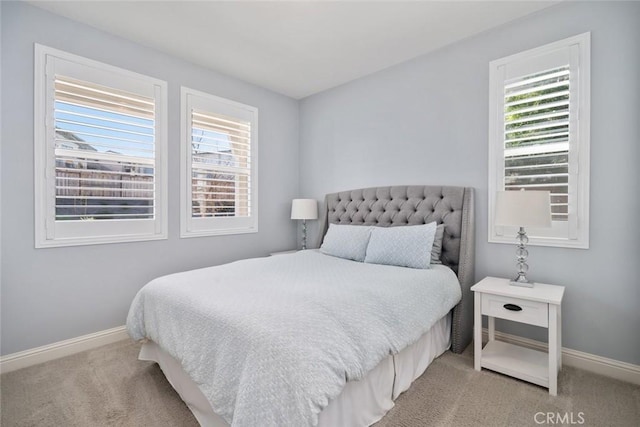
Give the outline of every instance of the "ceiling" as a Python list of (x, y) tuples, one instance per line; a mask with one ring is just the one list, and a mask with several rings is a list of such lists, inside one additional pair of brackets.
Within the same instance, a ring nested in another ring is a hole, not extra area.
[(399, 1), (299, 1), (293, 2), (263, 1), (30, 1), (33, 5), (202, 66), (298, 99), (302, 98), (391, 66), (558, 3), (554, 1), (413, 1), (409, 2)]

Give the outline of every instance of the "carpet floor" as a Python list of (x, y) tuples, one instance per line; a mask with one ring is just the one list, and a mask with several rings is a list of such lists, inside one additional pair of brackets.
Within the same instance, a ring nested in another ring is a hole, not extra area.
[[(570, 367), (564, 367), (559, 378), (559, 396), (550, 398), (546, 389), (488, 371), (474, 372), (471, 348), (461, 355), (447, 352), (436, 360), (408, 391), (399, 397), (394, 408), (375, 427), (464, 426), (530, 426), (549, 425), (621, 426), (640, 427), (640, 386), (615, 380)], [(189, 410), (169, 384), (156, 364), (136, 360), (140, 345), (127, 341), (117, 343), (2, 375), (0, 381), (1, 392), (0, 423), (3, 427), (16, 426), (186, 426), (198, 426)]]

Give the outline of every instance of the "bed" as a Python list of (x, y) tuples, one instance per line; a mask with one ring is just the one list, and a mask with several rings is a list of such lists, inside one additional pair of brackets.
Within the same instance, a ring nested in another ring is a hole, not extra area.
[[(363, 426), (374, 424), (393, 406), (393, 401), (421, 375), (433, 359), (449, 348), (459, 353), (469, 344), (472, 334), (472, 297), (474, 231), (473, 194), (472, 188), (437, 186), (399, 186), (370, 188), (327, 194), (321, 215), (317, 246), (321, 246), (330, 224), (390, 227), (436, 223), (445, 225), (440, 264), (426, 270), (361, 263), (333, 257), (314, 250), (268, 258), (245, 260), (230, 264), (171, 275), (151, 281), (135, 298), (126, 323), (133, 339), (145, 339), (139, 359), (155, 361), (202, 426), (286, 425)], [(214, 285), (217, 295), (203, 296)]]

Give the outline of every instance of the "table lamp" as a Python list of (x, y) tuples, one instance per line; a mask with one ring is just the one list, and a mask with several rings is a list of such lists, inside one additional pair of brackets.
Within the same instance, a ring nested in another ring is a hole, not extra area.
[(526, 191), (498, 191), (496, 195), (495, 214), (494, 225), (499, 226), (512, 226), (519, 227), (517, 238), (518, 245), (516, 252), (518, 271), (517, 276), (510, 281), (511, 285), (527, 287), (533, 287), (533, 282), (529, 281), (526, 276), (528, 269), (527, 261), (528, 253), (526, 246), (528, 238), (524, 227), (551, 227), (550, 191)]
[(306, 246), (307, 236), (306, 220), (313, 220), (317, 219), (317, 201), (314, 199), (294, 199), (292, 202), (291, 219), (301, 220), (303, 221), (302, 232), (303, 230), (302, 243), (302, 249), (304, 250), (308, 248)]

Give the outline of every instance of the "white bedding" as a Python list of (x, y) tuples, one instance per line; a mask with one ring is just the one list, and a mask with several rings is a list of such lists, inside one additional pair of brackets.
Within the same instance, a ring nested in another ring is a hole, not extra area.
[[(387, 356), (361, 380), (348, 382), (338, 396), (330, 401), (327, 407), (322, 410), (318, 417), (318, 427), (350, 426), (355, 427), (369, 426), (380, 420), (394, 405), (394, 401), (400, 394), (408, 389), (413, 381), (423, 374), (432, 361), (450, 347), (451, 321), (451, 312), (439, 321), (417, 341), (394, 355)], [(215, 413), (208, 401), (199, 388), (182, 369), (177, 361), (165, 352), (154, 341), (148, 340), (141, 347), (139, 359), (158, 363), (167, 379), (189, 408), (202, 427), (229, 427), (228, 423)]]
[(360, 379), (383, 359), (414, 342), (460, 300), (460, 287), (455, 275), (448, 267), (439, 266), (426, 270), (358, 263), (328, 256), (314, 251), (303, 251), (291, 255), (254, 259), (162, 277), (151, 282), (140, 291), (132, 304), (127, 321), (128, 332), (135, 339), (150, 338), (179, 362), (182, 368), (200, 388), (215, 412), (233, 426), (315, 425), (320, 411), (341, 392), (346, 382)]

